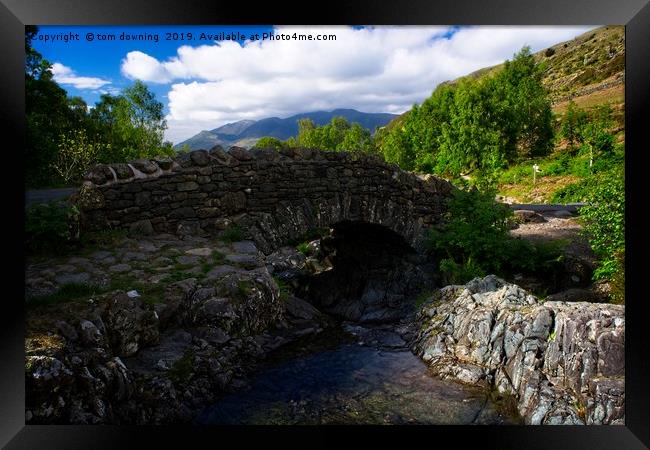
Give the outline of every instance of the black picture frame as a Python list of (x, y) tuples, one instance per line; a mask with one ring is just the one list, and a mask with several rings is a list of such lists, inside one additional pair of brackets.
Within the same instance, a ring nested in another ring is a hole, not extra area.
[[(341, 445), (346, 434), (354, 434), (386, 444), (404, 445), (406, 435), (424, 439), (424, 445), (455, 445), (473, 443), (485, 448), (504, 449), (641, 449), (650, 447), (650, 367), (647, 348), (649, 344), (644, 303), (648, 303), (641, 293), (644, 277), (647, 239), (643, 234), (643, 199), (645, 171), (642, 154), (647, 151), (644, 114), (650, 102), (650, 6), (647, 0), (583, 0), (567, 2), (563, 0), (504, 0), (488, 2), (461, 0), (438, 2), (424, 0), (396, 1), (331, 1), (323, 3), (265, 1), (258, 4), (219, 1), (71, 0), (58, 2), (43, 0), (0, 0), (0, 42), (2, 46), (0, 124), (4, 127), (3, 183), (5, 195), (4, 224), (8, 226), (5, 242), (6, 281), (0, 315), (0, 443), (8, 449), (72, 448), (193, 447), (206, 438), (211, 445), (244, 445), (261, 438), (265, 446), (275, 443), (290, 446)], [(266, 427), (166, 427), (66, 426), (25, 425), (24, 354), (25, 321), (24, 300), (24, 266), (14, 261), (23, 262), (24, 168), (21, 143), (24, 139), (24, 27), (28, 24), (43, 25), (158, 24), (323, 24), (522, 25), (626, 25), (626, 187), (627, 257), (626, 422), (626, 426), (475, 426), (387, 427), (283, 427), (277, 430)]]

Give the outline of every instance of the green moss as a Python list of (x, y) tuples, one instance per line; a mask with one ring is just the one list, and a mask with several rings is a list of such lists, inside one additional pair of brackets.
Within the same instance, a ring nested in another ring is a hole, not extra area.
[(237, 294), (242, 298), (247, 298), (250, 293), (252, 289), (252, 285), (250, 281), (246, 280), (239, 280), (237, 284)]
[(187, 382), (192, 376), (194, 367), (193, 363), (194, 353), (192, 349), (188, 349), (181, 358), (174, 363), (168, 372), (168, 375), (171, 381), (176, 385)]
[(221, 234), (220, 237), (223, 241), (228, 242), (235, 242), (243, 240), (245, 236), (244, 230), (238, 225), (232, 224), (225, 229)]
[(213, 250), (212, 254), (211, 255), (212, 262), (216, 265), (222, 264), (223, 263), (225, 259), (225, 255), (217, 250)]
[(93, 284), (77, 283), (70, 283), (64, 285), (57, 291), (51, 294), (40, 296), (36, 296), (28, 298), (26, 300), (28, 306), (35, 306), (53, 304), (87, 299), (95, 295), (97, 295), (105, 291), (105, 289)]
[(416, 308), (419, 309), (423, 306), (426, 301), (431, 298), (433, 294), (432, 292), (427, 290), (422, 292), (416, 297), (415, 304)]
[(287, 283), (276, 276), (272, 277), (276, 283), (277, 284), (279, 289), (280, 297), (279, 297), (282, 302), (286, 301), (291, 294), (292, 293), (292, 289), (291, 288)]

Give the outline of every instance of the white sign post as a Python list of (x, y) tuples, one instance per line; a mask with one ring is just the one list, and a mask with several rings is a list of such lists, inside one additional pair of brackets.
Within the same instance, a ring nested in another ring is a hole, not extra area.
[(533, 167), (533, 172), (534, 184), (536, 184), (536, 173), (541, 172), (538, 165), (536, 164), (534, 164)]

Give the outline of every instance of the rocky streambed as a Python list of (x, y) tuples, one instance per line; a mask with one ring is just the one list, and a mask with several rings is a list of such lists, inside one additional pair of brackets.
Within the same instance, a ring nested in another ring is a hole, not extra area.
[(516, 286), (491, 277), (436, 291), (431, 263), (379, 228), (342, 224), (329, 235), (298, 246), (283, 247), (266, 256), (250, 241), (227, 241), (207, 236), (175, 236), (166, 234), (125, 238), (104, 248), (29, 264), (26, 269), (27, 327), (25, 374), (26, 378), (26, 423), (152, 424), (173, 423), (227, 424), (236, 423), (284, 424), (359, 423), (477, 424), (526, 423), (622, 423), (624, 419), (624, 385), (623, 380), (624, 306), (552, 302), (542, 303)]

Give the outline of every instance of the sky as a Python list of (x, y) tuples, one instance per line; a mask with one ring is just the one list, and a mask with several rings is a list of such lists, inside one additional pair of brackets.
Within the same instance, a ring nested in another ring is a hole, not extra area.
[(115, 95), (138, 79), (143, 81), (163, 104), (167, 122), (166, 139), (176, 144), (200, 132), (243, 119), (257, 120), (268, 117), (285, 117), (304, 112), (350, 108), (365, 112), (386, 112), (400, 114), (428, 97), (438, 84), (509, 59), (526, 44), (535, 52), (573, 38), (595, 27), (588, 26), (286, 26), (39, 26), (39, 32), (32, 44), (53, 66), (54, 79), (72, 96), (80, 96), (92, 107), (104, 93)]

